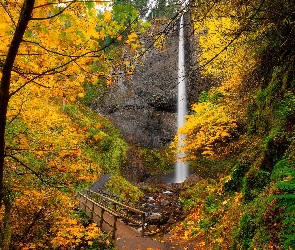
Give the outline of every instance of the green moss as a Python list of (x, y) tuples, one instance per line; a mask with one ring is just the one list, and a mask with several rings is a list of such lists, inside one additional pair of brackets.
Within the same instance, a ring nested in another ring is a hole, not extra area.
[(189, 164), (191, 171), (199, 175), (204, 178), (211, 178), (216, 179), (231, 169), (232, 169), (235, 164), (236, 160), (234, 157), (229, 157), (225, 159), (221, 159), (207, 158), (200, 155), (196, 159), (192, 160), (189, 161)]
[(126, 153), (128, 148), (128, 144), (124, 140), (119, 130), (114, 127), (108, 120), (100, 116), (96, 113), (87, 108), (82, 105), (77, 104), (75, 105), (69, 105), (66, 107), (66, 111), (70, 118), (82, 129), (80, 130), (88, 136), (82, 146), (82, 150), (84, 154), (88, 157), (92, 159), (107, 173), (120, 173), (125, 162), (126, 158)]
[(173, 159), (173, 155), (170, 150), (169, 148), (154, 149), (140, 148), (140, 153), (142, 160), (144, 168), (148, 170), (149, 172), (154, 173), (161, 173), (170, 172), (173, 168), (174, 164)]
[(276, 187), (280, 190), (279, 194), (273, 195), (270, 199), (276, 199), (277, 203), (274, 209), (280, 209), (280, 213), (276, 216), (276, 223), (281, 223), (281, 228), (280, 237), (281, 243), (284, 247), (284, 249), (295, 249), (295, 193), (295, 161), (285, 158), (276, 163), (272, 175), (272, 179), (275, 183)]
[(110, 178), (110, 179), (105, 185), (106, 188), (111, 192), (118, 196), (120, 201), (126, 203), (126, 204), (130, 203), (134, 203), (138, 201), (139, 201), (139, 199), (143, 197), (144, 194), (135, 186), (128, 182), (126, 179), (119, 175), (115, 175)]
[(270, 237), (269, 233), (266, 226), (264, 219), (266, 209), (269, 205), (269, 201), (260, 197), (259, 197), (244, 208), (245, 212), (243, 214), (240, 219), (240, 224), (238, 232), (234, 232), (235, 236), (233, 249), (253, 249), (255, 248), (260, 249), (265, 249), (265, 247), (269, 241)]
[(242, 188), (243, 197), (246, 202), (252, 201), (255, 198), (260, 194), (270, 181), (270, 173), (259, 169), (252, 168), (243, 179)]
[(242, 186), (243, 178), (245, 174), (249, 169), (250, 168), (249, 163), (238, 161), (236, 165), (234, 167), (231, 172), (231, 179), (225, 183), (223, 188), (225, 192), (237, 192), (241, 190)]

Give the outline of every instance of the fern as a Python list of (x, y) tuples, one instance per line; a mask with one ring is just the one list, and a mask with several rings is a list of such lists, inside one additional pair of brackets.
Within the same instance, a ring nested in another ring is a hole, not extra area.
[(276, 187), (280, 190), (282, 194), (271, 196), (278, 200), (276, 207), (280, 207), (283, 208), (283, 212), (276, 218), (281, 221), (282, 229), (280, 233), (280, 236), (284, 249), (295, 249), (295, 162), (291, 160), (287, 159), (283, 159), (275, 165), (274, 170), (272, 174), (272, 179), (277, 182)]

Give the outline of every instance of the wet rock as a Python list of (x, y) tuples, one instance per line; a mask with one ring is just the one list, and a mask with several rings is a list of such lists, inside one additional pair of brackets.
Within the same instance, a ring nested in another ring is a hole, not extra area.
[[(108, 86), (107, 90), (103, 93), (92, 103), (91, 108), (95, 110), (99, 113), (110, 118), (113, 123), (119, 128), (128, 142), (141, 145), (150, 148), (159, 148), (168, 146), (171, 142), (176, 132), (177, 114), (176, 116), (177, 94), (178, 48), (178, 22), (175, 22), (166, 34), (166, 46), (164, 50), (159, 50), (153, 46), (150, 46), (154, 35), (149, 32), (141, 38), (149, 49), (141, 59), (143, 63), (136, 65), (134, 73), (132, 77), (127, 77), (121, 69), (118, 77), (114, 85)], [(189, 22), (189, 16), (187, 14), (185, 27), (186, 39), (185, 49), (186, 57), (187, 89), (189, 106), (197, 101), (200, 93), (207, 90), (214, 84), (211, 80), (200, 76), (200, 74), (196, 69), (198, 66), (196, 62), (197, 54), (197, 37), (192, 35), (192, 26)], [(126, 60), (126, 55), (131, 52), (126, 51), (123, 60)], [(163, 28), (168, 24), (163, 23)]]
[[(182, 208), (182, 205), (179, 201), (179, 196), (180, 190), (167, 184), (163, 184), (159, 185), (156, 185), (147, 189), (142, 187), (142, 191), (145, 193), (145, 197), (135, 206), (146, 213), (146, 220), (147, 226), (152, 226), (154, 232), (160, 233), (164, 233), (168, 231), (171, 226), (178, 221), (184, 219), (185, 214)], [(154, 229), (156, 225), (157, 229)]]
[(172, 192), (168, 190), (167, 190), (162, 193), (164, 194), (173, 195), (173, 192)]
[(157, 232), (158, 231), (158, 227), (155, 225), (149, 225), (146, 227), (147, 231), (148, 231), (152, 233)]
[(150, 220), (160, 220), (162, 217), (163, 216), (159, 213), (152, 213), (148, 215), (147, 219)]

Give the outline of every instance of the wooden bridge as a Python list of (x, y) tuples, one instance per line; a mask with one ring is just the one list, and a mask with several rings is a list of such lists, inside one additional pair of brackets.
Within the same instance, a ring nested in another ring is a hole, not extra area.
[[(149, 233), (146, 227), (146, 221), (145, 212), (141, 211), (137, 209), (124, 204), (115, 200), (111, 198), (105, 194), (92, 191), (88, 189), (81, 193), (81, 192), (77, 195), (80, 201), (80, 207), (84, 209), (85, 213), (93, 220), (95, 215), (99, 220), (99, 225), (101, 228), (104, 222), (111, 228), (111, 235), (114, 240), (115, 238), (115, 234), (117, 229), (116, 225), (118, 219), (122, 219), (125, 223), (133, 225), (141, 228), (142, 235), (150, 234)], [(106, 213), (114, 218), (112, 222), (106, 219)]]

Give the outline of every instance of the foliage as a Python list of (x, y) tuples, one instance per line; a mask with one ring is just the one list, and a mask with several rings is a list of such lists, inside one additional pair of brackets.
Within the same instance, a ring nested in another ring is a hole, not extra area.
[(226, 1), (219, 4), (210, 3), (206, 3), (203, 1), (196, 2), (197, 8), (193, 8), (193, 16), (195, 33), (200, 34), (200, 42), (199, 42), (202, 52), (198, 58), (199, 63), (203, 69), (202, 73), (212, 75), (217, 78), (220, 78), (225, 80), (242, 74), (253, 67), (255, 60), (253, 60), (253, 49), (244, 41), (247, 37), (240, 32), (241, 23), (237, 17), (235, 17), (241, 13), (237, 13), (242, 9), (237, 8), (234, 2)]
[(83, 154), (87, 157), (94, 160), (94, 162), (100, 166), (102, 166), (104, 171), (110, 173), (119, 173), (121, 168), (124, 164), (127, 150), (128, 146), (124, 141), (121, 134), (107, 119), (100, 117), (94, 112), (80, 104), (76, 104), (74, 105), (69, 105), (66, 107), (66, 111), (72, 121), (76, 123), (80, 127), (84, 133), (84, 139), (81, 143), (81, 147), (83, 150)]
[(260, 169), (251, 168), (243, 179), (243, 186), (242, 190), (243, 196), (245, 201), (248, 202), (252, 200), (259, 194), (260, 194), (270, 181), (270, 173), (262, 170)]
[[(227, 172), (214, 183), (207, 184), (207, 189), (203, 186), (206, 180), (197, 184), (181, 195), (181, 200), (191, 212), (185, 221), (177, 229), (180, 236), (184, 238), (197, 237), (207, 249), (294, 249), (294, 243), (294, 142), (294, 55), (293, 44), (294, 34), (291, 22), (294, 22), (294, 7), (290, 2), (282, 1), (205, 1), (195, 1), (192, 16), (195, 30), (200, 39), (200, 53), (197, 60), (200, 66), (201, 74), (216, 79), (218, 86), (200, 94), (199, 102), (191, 107), (194, 113), (188, 116), (188, 121), (180, 131), (187, 135), (187, 152), (199, 158), (198, 162), (207, 157), (201, 131), (214, 131), (208, 134), (207, 143), (212, 139), (212, 144), (209, 148), (214, 154), (214, 161), (222, 162), (225, 155), (236, 159), (235, 164), (231, 164), (229, 173)], [(212, 117), (226, 117), (220, 125), (228, 129), (228, 138), (216, 138), (216, 121)], [(206, 176), (206, 171), (201, 171), (200, 174)], [(216, 96), (212, 93), (223, 93)], [(236, 123), (236, 127), (230, 126)]]
[(257, 246), (253, 246), (252, 242), (257, 238), (261, 248), (264, 248), (268, 242), (270, 237), (263, 220), (264, 212), (268, 204), (265, 200), (261, 200), (259, 197), (256, 201), (247, 207), (245, 207), (245, 211), (241, 217), (239, 231), (235, 237), (235, 241), (234, 246), (236, 248), (246, 249), (250, 249)]
[(161, 35), (157, 35), (154, 40), (155, 40), (154, 44), (153, 44), (157, 49), (161, 51), (165, 50), (166, 46), (166, 39), (164, 34), (159, 34)]
[(230, 171), (235, 164), (237, 160), (233, 157), (225, 156), (226, 157), (212, 158), (213, 157), (207, 158), (209, 157), (199, 155), (196, 159), (189, 160), (189, 166), (192, 172), (197, 174), (203, 177), (203, 178), (207, 178), (218, 179), (219, 177), (224, 175), (224, 173)]
[[(1, 3), (0, 28), (1, 33), (0, 58), (1, 77), (0, 106), (0, 185), (0, 196), (1, 238), (6, 240), (0, 243), (5, 249), (19, 247), (23, 249), (38, 248), (51, 248), (67, 249), (82, 245), (94, 245), (98, 238), (101, 244), (101, 232), (94, 224), (90, 224), (85, 228), (80, 220), (71, 213), (76, 204), (71, 200), (76, 189), (81, 189), (96, 180), (102, 171), (101, 166), (105, 165), (107, 171), (117, 172), (124, 160), (126, 145), (120, 137), (119, 133), (104, 120), (102, 126), (93, 113), (81, 106), (65, 106), (80, 98), (89, 103), (99, 84), (112, 84), (112, 66), (110, 60), (105, 60), (108, 51), (112, 49), (114, 44), (125, 42), (134, 50), (139, 49), (140, 46), (136, 32), (144, 32), (144, 21), (137, 21), (137, 10), (125, 8), (121, 13), (120, 6), (115, 8), (113, 13), (106, 11), (101, 15), (95, 8), (95, 4), (88, 1), (68, 1), (64, 3), (49, 1), (26, 1), (9, 2)], [(126, 16), (132, 24), (126, 29)], [(96, 81), (102, 74), (106, 81)]]
[(115, 176), (111, 176), (110, 180), (105, 184), (105, 187), (111, 192), (118, 196), (121, 202), (128, 203), (134, 203), (138, 201), (139, 199), (143, 197), (143, 193), (136, 187), (127, 181), (126, 179), (119, 175), (113, 175)]
[(295, 232), (294, 228), (295, 224), (295, 218), (294, 211), (295, 207), (294, 205), (295, 197), (294, 193), (295, 187), (294, 179), (295, 175), (295, 164), (293, 160), (287, 159), (282, 159), (275, 165), (273, 173), (271, 177), (276, 183), (276, 187), (280, 190), (279, 194), (273, 195), (272, 198), (277, 200), (275, 208), (282, 208), (281, 213), (277, 215), (276, 219), (277, 223), (280, 222), (282, 227), (280, 234), (280, 239), (284, 248), (286, 249), (291, 248), (291, 249), (295, 247)]
[[(24, 108), (21, 112), (25, 119), (21, 119), (21, 116), (7, 127), (7, 141), (11, 147), (17, 147), (21, 145), (25, 149), (30, 148), (29, 152), (21, 151), (15, 154), (25, 165), (18, 165), (12, 161), (7, 161), (10, 167), (7, 171), (6, 187), (11, 190), (12, 208), (14, 212), (10, 221), (15, 225), (11, 228), (13, 244), (31, 247), (35, 244), (51, 246), (51, 244), (66, 244), (65, 247), (81, 244), (87, 236), (87, 231), (91, 232), (89, 228), (83, 229), (79, 220), (73, 220), (70, 212), (75, 205), (70, 205), (68, 196), (72, 196), (74, 189), (81, 189), (88, 186), (96, 180), (102, 171), (100, 166), (112, 166), (114, 171), (119, 171), (121, 161), (116, 163), (111, 159), (118, 147), (121, 135), (107, 120), (98, 116), (87, 108), (80, 105), (69, 105), (66, 109), (66, 113), (62, 112), (60, 107), (55, 102), (44, 99), (42, 102), (34, 100), (36, 107), (32, 104), (28, 110)], [(101, 153), (99, 135), (110, 139), (112, 144), (116, 145), (109, 149), (108, 154)], [(39, 116), (29, 116), (35, 112), (48, 114), (43, 118), (45, 128), (40, 124), (35, 124), (28, 120)], [(29, 233), (29, 237), (24, 235), (31, 222), (33, 226)], [(66, 228), (56, 224), (61, 221), (65, 222)], [(67, 192), (57, 192), (56, 187)], [(88, 240), (95, 242), (96, 236)], [(18, 220), (20, 215), (23, 220)]]
[(231, 196), (224, 195), (222, 191), (222, 187), (229, 178), (224, 178), (219, 182), (208, 180), (203, 180), (192, 186), (185, 186), (185, 191), (180, 194), (180, 201), (183, 202), (185, 209), (191, 211), (183, 223), (176, 227), (175, 232), (186, 239), (202, 237), (203, 241), (202, 246), (205, 246), (210, 249), (225, 249), (230, 248), (231, 244), (233, 244), (234, 238), (232, 232), (237, 229), (237, 223), (242, 213), (242, 197), (240, 193), (235, 193), (235, 195)]
[(153, 8), (146, 14), (146, 18), (149, 20), (155, 19), (159, 19), (164, 18), (169, 20), (175, 16), (177, 12), (177, 4), (179, 3), (174, 0), (158, 0), (153, 3), (153, 6), (148, 6)]
[(242, 186), (243, 178), (245, 174), (249, 169), (249, 165), (245, 162), (240, 162), (240, 161), (236, 163), (236, 165), (232, 168), (231, 172), (231, 176), (230, 180), (227, 181), (224, 186), (224, 191), (227, 192), (237, 192), (241, 190)]
[(168, 172), (171, 170), (173, 163), (173, 156), (172, 152), (168, 149), (163, 148), (161, 149), (152, 149), (140, 148), (140, 152), (143, 160), (143, 167), (152, 173), (161, 173)]
[[(222, 96), (223, 93), (214, 88), (208, 95), (205, 101), (192, 105), (193, 114), (187, 116), (187, 120), (184, 126), (178, 130), (178, 134), (184, 134), (184, 145), (180, 150), (188, 154), (188, 158), (194, 159), (198, 153), (208, 156), (213, 156), (216, 148), (222, 146), (226, 141), (230, 139), (235, 129), (237, 128), (236, 119), (230, 115), (226, 107), (218, 101)], [(177, 144), (180, 136), (175, 137), (173, 147), (177, 148)], [(203, 93), (200, 100), (205, 100)]]

